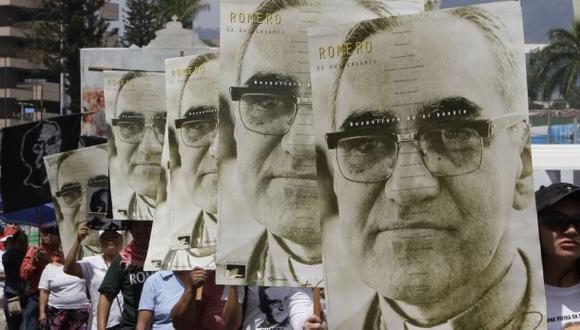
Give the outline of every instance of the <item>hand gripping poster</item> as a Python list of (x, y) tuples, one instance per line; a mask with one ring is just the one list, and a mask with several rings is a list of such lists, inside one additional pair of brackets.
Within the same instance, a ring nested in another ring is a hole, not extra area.
[[(97, 211), (107, 204), (108, 196), (108, 154), (106, 144), (65, 152), (44, 157), (49, 182), (61, 239), (63, 251), (66, 255), (77, 238), (77, 234), (80, 228), (87, 223), (87, 211)], [(101, 253), (98, 230), (90, 230), (90, 234), (82, 241), (79, 257), (87, 257)], [(106, 194), (104, 200), (100, 198), (101, 194), (96, 191), (95, 187), (104, 187)], [(88, 197), (89, 192), (94, 192)]]
[(219, 58), (216, 52), (190, 56), (167, 59), (165, 77), (167, 104), (167, 136), (168, 172), (167, 198), (164, 203), (170, 210), (163, 215), (155, 218), (146, 265), (152, 270), (190, 270), (197, 266), (206, 269), (215, 269), (215, 258), (217, 238), (217, 170), (217, 142), (219, 91)]
[(316, 142), (322, 152), (318, 166), (321, 186), (332, 189), (335, 209), (323, 215), (322, 222), (326, 293), (329, 311), (329, 327), (335, 329), (408, 329), (412, 328), (471, 329), (545, 329), (545, 302), (532, 177), (521, 10), (518, 2), (506, 1), (496, 3), (365, 21), (352, 25), (321, 27), (309, 30), (309, 43)]
[(328, 202), (328, 192), (318, 190), (312, 113), (308, 51), (307, 28), (326, 23), (351, 22), (394, 14), (420, 12), (425, 7), (425, 1), (278, 1), (274, 0), (256, 1), (226, 0), (221, 3), (220, 89), (223, 101), (220, 107), (219, 223), (216, 279), (219, 284), (274, 286), (318, 286), (322, 283), (320, 211)]
[(166, 114), (164, 74), (138, 71), (104, 71), (104, 80), (107, 128), (108, 134), (110, 184), (114, 220), (143, 220), (150, 221), (154, 219), (158, 186), (160, 185), (161, 159), (165, 130)]

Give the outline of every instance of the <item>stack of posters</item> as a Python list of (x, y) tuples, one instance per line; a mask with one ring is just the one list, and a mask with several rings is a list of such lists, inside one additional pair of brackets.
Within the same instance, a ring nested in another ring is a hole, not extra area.
[(219, 91), (218, 85), (219, 65), (217, 53), (207, 53), (166, 60), (165, 80), (167, 104), (167, 136), (163, 154), (168, 158), (164, 162), (167, 180), (166, 194), (158, 199), (158, 213), (154, 222), (146, 264), (147, 270), (190, 270), (197, 266), (205, 269), (214, 268), (217, 238), (217, 138)]

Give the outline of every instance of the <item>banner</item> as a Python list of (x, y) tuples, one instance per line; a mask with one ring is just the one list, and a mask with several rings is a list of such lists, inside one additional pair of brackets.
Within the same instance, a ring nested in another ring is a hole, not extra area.
[(108, 127), (109, 174), (113, 212), (113, 218), (117, 220), (153, 220), (161, 170), (161, 159), (166, 121), (164, 75), (159, 73), (116, 71), (104, 71), (105, 88), (106, 114)]
[(217, 283), (239, 285), (288, 286), (319, 286), (322, 281), (322, 265), (319, 204), (326, 205), (326, 193), (318, 190), (311, 101), (310, 78), (306, 28), (325, 23), (350, 22), (397, 13), (423, 11), (424, 1), (388, 1), (384, 2), (334, 1), (297, 2), (282, 4), (276, 1), (243, 1), (229, 0), (222, 2), (221, 10), (220, 89), (226, 100), (220, 110), (220, 150), (224, 150), (219, 171), (220, 215), (217, 260)]
[(545, 329), (545, 300), (533, 187), (521, 10), (518, 2), (498, 2), (478, 6), (428, 12), (423, 14), (381, 18), (348, 25), (323, 27), (309, 30), (309, 47), (316, 140), (321, 152), (319, 166), (320, 188), (332, 189), (336, 198), (334, 211), (323, 214), (322, 225), (326, 291), (329, 310), (329, 326), (334, 329), (398, 329), (439, 327), (449, 329)]
[(146, 266), (155, 270), (158, 264), (162, 270), (190, 270), (197, 266), (207, 269), (215, 267), (215, 257), (217, 238), (217, 134), (219, 90), (218, 85), (219, 64), (217, 52), (166, 60), (165, 76), (167, 105), (167, 140), (168, 160), (170, 181), (167, 187), (167, 201), (163, 204), (171, 207), (166, 218), (156, 216), (152, 231)]
[[(66, 255), (71, 248), (77, 237), (78, 229), (88, 222), (87, 212), (106, 212), (108, 201), (108, 154), (106, 144), (90, 147), (48, 156), (44, 158), (58, 225), (64, 254)], [(98, 230), (90, 230), (89, 236), (82, 241), (80, 258), (100, 254), (100, 246)]]
[(43, 160), (44, 156), (75, 149), (79, 146), (80, 124), (80, 115), (67, 115), (69, 116), (56, 117), (37, 122), (8, 127), (2, 130), (1, 171), (2, 196), (5, 213), (48, 203), (51, 199), (47, 175)]

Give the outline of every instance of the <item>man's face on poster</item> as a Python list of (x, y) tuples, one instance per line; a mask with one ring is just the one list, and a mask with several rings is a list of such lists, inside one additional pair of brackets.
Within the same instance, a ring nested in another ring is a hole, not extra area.
[(275, 321), (279, 324), (284, 322), (288, 318), (289, 314), (289, 302), (290, 298), (287, 291), (274, 288), (264, 288), (268, 300), (267, 303), (269, 309), (267, 312), (272, 318)]
[(60, 152), (62, 142), (60, 134), (60, 130), (56, 124), (43, 124), (37, 141), (33, 146), (33, 151), (36, 156), (34, 163), (37, 169), (42, 167), (43, 161), (43, 157), (47, 155), (55, 154)]
[[(108, 176), (108, 169), (106, 163), (100, 162), (94, 163), (93, 159), (106, 159), (107, 155), (107, 151), (99, 148), (94, 148), (95, 157), (84, 158), (79, 154), (74, 154), (64, 159), (59, 168), (57, 175), (57, 183), (58, 187), (57, 198), (63, 218), (64, 227), (73, 228), (75, 234), (87, 220), (85, 211), (86, 205), (86, 198), (85, 193), (89, 179)], [(83, 243), (97, 247), (99, 246), (97, 234), (93, 234)]]
[(126, 83), (119, 93), (115, 111), (117, 122), (114, 126), (115, 143), (122, 175), (126, 177), (130, 188), (139, 194), (155, 199), (161, 171), (161, 156), (163, 140), (165, 129), (165, 112), (164, 97), (154, 97), (158, 94), (151, 89), (158, 86), (146, 77), (137, 77)]
[[(318, 221), (317, 208), (317, 189), (312, 120), (312, 105), (299, 102), (298, 98), (310, 97), (309, 78), (309, 68), (307, 60), (300, 62), (296, 56), (291, 54), (297, 54), (296, 47), (303, 47), (307, 53), (307, 45), (292, 43), (295, 33), (290, 13), (297, 14), (298, 10), (290, 9), (278, 12), (285, 17), (281, 24), (275, 27), (267, 24), (260, 25), (250, 40), (240, 68), (240, 85), (260, 88), (242, 95), (240, 101), (234, 102), (232, 110), (236, 115), (235, 134), (237, 153), (237, 173), (243, 193), (255, 219), (266, 227), (273, 234), (296, 242), (313, 243), (320, 241), (320, 232), (314, 222)], [(261, 30), (279, 29), (287, 32), (283, 34), (264, 34)], [(272, 89), (264, 88), (266, 84), (277, 87), (278, 93), (272, 93)]]
[(201, 66), (199, 70), (203, 69), (207, 72), (215, 72), (215, 76), (210, 74), (201, 78), (194, 73), (189, 78), (184, 89), (180, 106), (181, 127), (177, 129), (179, 153), (181, 160), (181, 168), (184, 177), (187, 181), (186, 185), (190, 199), (196, 206), (213, 213), (217, 213), (217, 127), (219, 91), (217, 84), (218, 66), (218, 60), (212, 60)]
[[(492, 119), (520, 109), (508, 109), (508, 104), (498, 90), (499, 70), (496, 57), (483, 33), (475, 25), (454, 17), (444, 19), (414, 22), (399, 28), (408, 32), (403, 41), (400, 33), (380, 32), (368, 38), (372, 45), (377, 65), (346, 67), (337, 94), (335, 123), (338, 130), (356, 122), (364, 124), (375, 118), (389, 119), (390, 124), (384, 126), (385, 132), (399, 134), (398, 146), (396, 137), (389, 140), (375, 135), (349, 138), (342, 141), (336, 149), (334, 185), (337, 196), (344, 242), (363, 281), (384, 296), (409, 303), (424, 303), (433, 302), (473, 279), (491, 263), (506, 232), (516, 199), (514, 190), (523, 165), (520, 155), (523, 147), (521, 130), (503, 128), (490, 137), (481, 139), (471, 131), (452, 129), (453, 122), (466, 123), (473, 120)], [(449, 115), (450, 128), (423, 135), (422, 140), (399, 138), (412, 132), (428, 132), (430, 125), (436, 126), (442, 113)], [(405, 44), (408, 39), (412, 47), (392, 47), (396, 43)], [(353, 55), (348, 63), (360, 59)], [(423, 121), (423, 115), (431, 115)]]

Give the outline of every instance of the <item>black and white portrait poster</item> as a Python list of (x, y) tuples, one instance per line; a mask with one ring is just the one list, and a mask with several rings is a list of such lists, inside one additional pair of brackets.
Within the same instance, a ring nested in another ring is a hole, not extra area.
[(167, 149), (169, 167), (166, 204), (170, 209), (165, 216), (155, 217), (146, 266), (166, 270), (190, 270), (197, 266), (204, 268), (215, 268), (215, 257), (217, 238), (217, 140), (219, 93), (219, 65), (218, 54), (214, 52), (166, 60), (165, 76), (167, 107)]
[(50, 191), (47, 174), (42, 157), (66, 151), (75, 149), (79, 146), (80, 126), (80, 115), (68, 115), (26, 124), (3, 128), (2, 133), (1, 178), (3, 206), (5, 213), (21, 209), (37, 206), (51, 201)]
[(219, 181), (220, 198), (217, 263), (217, 283), (278, 286), (316, 286), (322, 282), (322, 262), (319, 214), (321, 204), (327, 205), (326, 192), (318, 192), (311, 97), (307, 36), (306, 29), (323, 23), (351, 22), (398, 13), (421, 12), (425, 5), (424, 1), (310, 1), (282, 2), (273, 0), (257, 1), (228, 0), (221, 3), (220, 89), (224, 99), (220, 111), (219, 144), (224, 156), (220, 158)]
[(322, 27), (309, 30), (309, 50), (312, 76), (315, 137), (321, 153), (318, 166), (321, 189), (332, 190), (336, 209), (323, 215), (322, 222), (326, 293), (329, 310), (329, 327), (335, 329), (536, 329), (545, 328), (545, 302), (533, 186), (521, 10), (518, 2), (507, 1), (477, 6), (432, 11), (415, 15), (395, 16), (365, 21), (352, 25)]
[(109, 169), (113, 214), (113, 218), (117, 220), (153, 220), (155, 215), (155, 208), (161, 171), (161, 158), (165, 131), (166, 115), (164, 75), (159, 73), (132, 71), (104, 71), (105, 107), (108, 126)]
[[(164, 60), (168, 58), (176, 57), (184, 54), (191, 55), (207, 51), (207, 48), (185, 48), (181, 49), (173, 48), (147, 48), (131, 47), (129, 48), (85, 48), (80, 50), (81, 80), (81, 108), (84, 113), (81, 129), (81, 134), (89, 136), (106, 136), (106, 124), (103, 77), (102, 68), (113, 68), (117, 69), (122, 68), (126, 70), (147, 70), (160, 72), (164, 70)], [(90, 70), (97, 68), (97, 70), (92, 71)]]
[[(52, 155), (44, 157), (53, 202), (60, 234), (63, 250), (66, 255), (71, 248), (77, 237), (78, 229), (87, 223), (87, 210), (97, 211), (106, 207), (108, 200), (108, 155), (106, 143), (98, 146), (89, 147)], [(78, 257), (85, 257), (100, 254), (100, 244), (97, 230), (90, 230), (89, 236), (82, 241), (82, 254)], [(87, 196), (90, 192), (91, 196)], [(102, 187), (99, 189), (93, 188)]]

